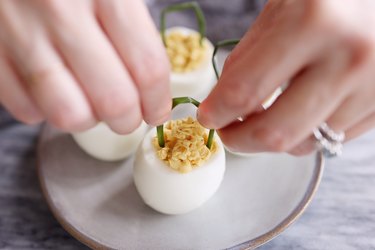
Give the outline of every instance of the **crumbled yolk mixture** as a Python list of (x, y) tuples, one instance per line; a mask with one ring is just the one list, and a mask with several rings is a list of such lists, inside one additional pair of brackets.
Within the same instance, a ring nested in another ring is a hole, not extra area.
[(168, 122), (164, 127), (165, 146), (163, 149), (159, 146), (157, 137), (153, 138), (153, 144), (156, 150), (157, 156), (167, 164), (171, 168), (181, 173), (187, 173), (200, 166), (209, 159), (212, 154), (216, 152), (217, 148), (217, 144), (214, 140), (210, 150), (206, 146), (208, 135), (206, 129), (199, 124), (197, 120), (190, 117), (185, 119), (172, 121)]
[(173, 72), (182, 73), (191, 71), (199, 67), (204, 60), (206, 55), (206, 46), (204, 42), (202, 46), (200, 43), (200, 34), (196, 33), (185, 35), (178, 31), (171, 31), (166, 37), (167, 52)]

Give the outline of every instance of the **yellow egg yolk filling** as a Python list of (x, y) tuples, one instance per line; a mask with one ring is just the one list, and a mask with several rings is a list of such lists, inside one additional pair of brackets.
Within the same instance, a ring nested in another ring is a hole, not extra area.
[(200, 66), (204, 60), (206, 55), (206, 44), (200, 45), (200, 37), (199, 33), (194, 33), (186, 35), (178, 31), (171, 31), (166, 37), (167, 52), (172, 69), (173, 72), (182, 73), (192, 71)]
[(208, 135), (207, 130), (198, 123), (198, 121), (190, 117), (186, 118), (187, 119), (176, 120), (168, 122), (164, 127), (165, 147), (161, 148), (158, 143), (157, 137), (153, 138), (153, 142), (158, 158), (165, 162), (169, 167), (181, 173), (187, 173), (200, 166), (209, 159), (211, 155), (217, 151), (217, 144), (214, 140), (211, 149), (207, 148), (206, 143), (207, 143)]

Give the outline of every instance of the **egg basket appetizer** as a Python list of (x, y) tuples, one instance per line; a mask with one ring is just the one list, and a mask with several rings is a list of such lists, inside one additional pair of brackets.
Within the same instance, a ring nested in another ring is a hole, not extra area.
[[(197, 2), (188, 2), (177, 4), (166, 7), (161, 13), (160, 24), (161, 36), (167, 52), (171, 66), (172, 71), (170, 77), (172, 94), (174, 97), (181, 96), (203, 97), (207, 95), (215, 83), (215, 76), (210, 61), (213, 51), (213, 45), (206, 37), (206, 23), (203, 12)], [(175, 27), (166, 29), (166, 18), (168, 13), (184, 11), (189, 9), (194, 10), (199, 28), (199, 32), (185, 27)]]
[(76, 133), (72, 134), (73, 139), (79, 146), (82, 150), (91, 156), (99, 160), (106, 161), (116, 161), (124, 159), (133, 154), (136, 150), (139, 144), (147, 131), (148, 127), (144, 121), (136, 130), (131, 133), (127, 135), (120, 135), (112, 131), (104, 122), (101, 122), (94, 127), (83, 132)]
[[(222, 181), (225, 170), (225, 151), (219, 137), (215, 135), (214, 130), (208, 131), (204, 128), (194, 119), (190, 117), (185, 119), (171, 121), (148, 132), (139, 147), (135, 157), (133, 174), (135, 185), (140, 195), (146, 204), (158, 211), (167, 214), (182, 214), (187, 213), (199, 207), (211, 197), (212, 197), (219, 187)], [(200, 103), (193, 98), (185, 97), (173, 98), (173, 108), (180, 104), (186, 103), (190, 103), (198, 107)]]

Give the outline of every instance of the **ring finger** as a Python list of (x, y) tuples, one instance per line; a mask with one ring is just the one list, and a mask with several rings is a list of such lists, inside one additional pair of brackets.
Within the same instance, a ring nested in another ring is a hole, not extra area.
[(34, 102), (30, 97), (22, 84), (20, 79), (16, 73), (11, 65), (10, 60), (4, 56), (0, 56), (0, 101), (15, 118), (25, 123), (30, 124), (34, 124), (39, 122), (43, 120), (43, 116), (38, 108)]
[[(375, 109), (372, 105), (368, 105), (371, 101), (372, 98), (371, 93), (367, 88), (366, 91), (359, 91), (346, 99), (340, 106), (330, 117), (327, 121), (327, 123), (332, 130), (337, 132), (346, 131), (346, 141), (351, 139), (361, 134), (370, 128), (375, 124)], [(310, 136), (302, 142), (297, 146), (288, 152), (294, 155), (303, 155), (309, 153), (315, 149), (316, 142), (314, 136)]]

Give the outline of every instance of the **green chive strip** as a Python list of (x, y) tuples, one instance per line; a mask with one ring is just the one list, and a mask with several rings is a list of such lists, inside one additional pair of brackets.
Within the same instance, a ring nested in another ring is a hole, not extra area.
[(213, 141), (213, 139), (215, 131), (214, 129), (210, 129), (209, 134), (207, 141), (207, 145), (206, 143), (207, 148), (211, 149)]
[(212, 63), (215, 73), (217, 79), (219, 79), (219, 74), (215, 58), (217, 53), (219, 49), (220, 48), (228, 46), (233, 46), (238, 44), (240, 40), (241, 39), (229, 39), (227, 40), (223, 40), (216, 43), (214, 49), (212, 57)]
[(158, 142), (160, 147), (163, 148), (165, 147), (164, 133), (163, 129), (164, 131), (164, 127), (163, 124), (156, 127), (157, 131)]
[(199, 29), (200, 37), (200, 44), (202, 47), (203, 41), (204, 37), (205, 39), (206, 29), (206, 21), (202, 10), (199, 5), (196, 1), (192, 1), (192, 2), (181, 3), (168, 6), (162, 10), (160, 20), (160, 26), (162, 38), (165, 47), (167, 46), (166, 41), (165, 33), (166, 31), (166, 15), (169, 13), (182, 11), (188, 9), (193, 9), (195, 13)]
[[(177, 97), (172, 99), (172, 109), (181, 104), (192, 104), (198, 108), (200, 104), (200, 102), (192, 98), (188, 97)], [(161, 148), (165, 147), (164, 132), (164, 124), (157, 126), (157, 133), (158, 143)], [(215, 132), (212, 128), (209, 132), (209, 134), (206, 146), (207, 146), (210, 150), (213, 142), (214, 132)]]

